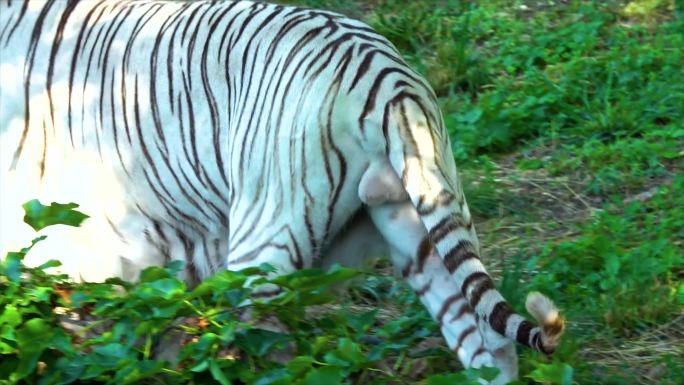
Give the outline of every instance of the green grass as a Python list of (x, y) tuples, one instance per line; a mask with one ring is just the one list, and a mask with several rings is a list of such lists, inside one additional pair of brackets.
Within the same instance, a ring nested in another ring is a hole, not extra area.
[[(296, 0), (291, 3), (335, 10), (363, 20), (389, 38), (416, 69), (425, 75), (437, 91), (452, 141), (490, 270), (499, 278), (502, 292), (521, 311), (525, 294), (532, 289), (547, 293), (560, 305), (568, 321), (568, 332), (558, 352), (550, 358), (520, 348), (521, 384), (684, 384), (684, 84), (684, 4), (666, 0), (541, 2), (535, 1), (393, 1)], [(27, 270), (16, 255), (0, 267), (0, 384), (4, 374), (15, 373), (15, 382), (37, 383), (59, 374), (92, 383), (152, 382), (164, 375), (164, 383), (335, 384), (467, 383), (476, 373), (461, 373), (456, 358), (445, 349), (437, 328), (405, 285), (382, 275), (364, 274), (362, 283), (341, 295), (329, 295), (328, 288), (355, 273), (342, 269), (318, 279), (305, 272), (280, 280), (290, 290), (283, 303), (255, 305), (256, 315), (274, 313), (293, 331), (289, 336), (259, 332), (230, 312), (217, 311), (248, 296), (243, 275), (227, 273), (190, 292), (165, 269), (151, 269), (139, 286), (117, 283), (71, 287), (37, 269)], [(116, 318), (118, 326), (78, 337), (58, 329), (54, 305), (95, 317)], [(164, 369), (151, 357), (150, 344), (158, 336), (180, 328), (188, 334), (181, 367)], [(266, 353), (289, 345), (299, 358), (285, 365), (269, 360)], [(171, 316), (184, 316), (186, 321), (178, 326)], [(33, 348), (21, 351), (20, 344), (33, 344)], [(19, 280), (22, 271), (32, 279)]]

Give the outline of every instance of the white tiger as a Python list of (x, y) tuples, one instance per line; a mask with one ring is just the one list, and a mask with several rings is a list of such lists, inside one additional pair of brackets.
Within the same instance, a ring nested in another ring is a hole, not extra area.
[(30, 199), (79, 203), (91, 217), (81, 228), (61, 228), (33, 251), (35, 261), (57, 256), (64, 264), (64, 270), (76, 278), (99, 280), (115, 275), (134, 280), (141, 268), (180, 259), (186, 261), (184, 279), (193, 284), (221, 269), (237, 269), (268, 262), (284, 273), (357, 254), (361, 258), (386, 251), (441, 328), (444, 337), (465, 367), (495, 366), (502, 370), (495, 383), (504, 383), (518, 376), (514, 340), (546, 353), (553, 352), (563, 331), (563, 321), (551, 301), (539, 294), (528, 295), (528, 309), (543, 326), (535, 326), (511, 310), (494, 286), (479, 257), (478, 243), (434, 93), (423, 78), (407, 66), (391, 43), (362, 23), (330, 12), (246, 1), (207, 2), (105, 1), (3, 1), (0, 6), (0, 103), (2, 188), (0, 241), (5, 249), (12, 241), (27, 242), (33, 233), (18, 221), (20, 204)]

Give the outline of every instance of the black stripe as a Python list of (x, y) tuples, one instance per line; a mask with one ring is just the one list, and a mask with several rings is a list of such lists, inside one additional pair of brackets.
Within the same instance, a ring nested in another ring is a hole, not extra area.
[(40, 179), (42, 183), (42, 181), (44, 177), (46, 164), (47, 148), (47, 130), (46, 125), (44, 119), (42, 125), (43, 131), (43, 145), (42, 158), (40, 162)]
[(384, 109), (383, 113), (382, 126), (383, 137), (385, 138), (385, 154), (389, 159), (390, 137), (388, 134), (389, 129), (390, 111), (390, 106), (391, 105), (387, 104)]
[[(28, 8), (29, 1), (25, 0), (20, 11), (20, 13), (14, 25), (9, 32), (5, 41), (5, 47), (7, 47), (7, 44), (21, 22)], [(9, 25), (8, 23), (3, 29), (3, 34), (6, 27), (7, 28)], [(9, 2), (11, 0), (6, 0)], [(8, 7), (10, 5), (8, 2)], [(1, 33), (0, 36), (2, 35)]]
[(523, 320), (520, 324), (517, 331), (516, 336), (516, 340), (520, 343), (526, 346), (530, 346), (530, 333), (534, 326), (527, 320)]
[(430, 215), (438, 208), (448, 206), (452, 203), (455, 198), (453, 194), (446, 190), (442, 190), (434, 199), (431, 205), (426, 205), (423, 198), (416, 207), (418, 211), (421, 216)]
[(505, 335), (506, 328), (507, 322), (509, 318), (514, 312), (510, 307), (505, 301), (501, 301), (494, 306), (489, 316), (488, 320), (491, 327), (497, 332), (502, 335)]
[(402, 268), (401, 273), (403, 278), (407, 278), (410, 275), (412, 267), (413, 267), (413, 259), (409, 260), (407, 264)]
[(57, 53), (62, 42), (64, 30), (69, 17), (77, 5), (77, 1), (69, 1), (66, 7), (63, 11), (56, 30), (53, 42), (51, 47), (48, 67), (46, 87), (50, 113), (51, 122), (54, 127), (54, 108), (52, 94), (52, 85), (57, 55)]
[[(488, 276), (487, 274), (481, 271), (480, 271), (469, 274), (463, 281), (461, 288), (461, 291), (464, 296), (468, 296), (468, 292), (470, 291), (470, 286), (476, 283), (481, 280), (484, 281)], [(470, 296), (472, 297), (472, 292)], [(472, 307), (475, 308), (475, 306)]]
[(451, 306), (459, 300), (463, 298), (461, 294), (454, 294), (450, 296), (443, 302), (443, 303), (440, 310), (436, 316), (436, 320), (440, 326), (443, 324), (443, 319), (445, 315)]
[(453, 214), (444, 218), (436, 225), (430, 230), (429, 235), (433, 242), (437, 243), (440, 241), (450, 233), (461, 228), (468, 228), (468, 224), (461, 215)]
[(482, 345), (480, 345), (480, 347), (476, 350), (471, 358), (470, 362), (472, 365), (472, 363), (477, 356), (487, 352), (489, 351)]
[(466, 303), (464, 303), (459, 310), (449, 321), (450, 323), (455, 321), (459, 319), (466, 314), (473, 314), (473, 312), (469, 305)]
[[(88, 36), (92, 30), (91, 28), (86, 28), (91, 24), (91, 19), (97, 9), (102, 3), (102, 1), (93, 7), (87, 14), (81, 26), (73, 53), (70, 66), (68, 88), (67, 119), (68, 123), (67, 125), (72, 146), (74, 145), (72, 121), (72, 102), (71, 104), (74, 83), (74, 79), (76, 70), (79, 52), (81, 52), (81, 47), (85, 42), (84, 38)], [(87, 29), (87, 35), (84, 35)]]
[(56, 2), (52, 1), (43, 7), (34, 25), (35, 25), (31, 35), (31, 39), (28, 51), (27, 70), (25, 70), (24, 89), (24, 127), (17, 147), (15, 151), (10, 169), (15, 169), (23, 151), (23, 149), (28, 133), (30, 125), (30, 98), (31, 80), (34, 66), (36, 63), (35, 59), (37, 49), (45, 19), (54, 3)]
[[(403, 69), (399, 68), (387, 67), (378, 72), (371, 87), (370, 87), (368, 96), (362, 112), (357, 119), (360, 127), (363, 129), (364, 125), (363, 120), (374, 110), (379, 90), (382, 86), (383, 80), (390, 75), (394, 73), (410, 78), (413, 76)], [(406, 96), (399, 94), (389, 103), (397, 102), (400, 98)]]
[(469, 259), (479, 259), (479, 257), (475, 251), (475, 248), (470, 241), (463, 239), (444, 256), (444, 264), (450, 274), (453, 274), (459, 267), (462, 263)]
[(197, 269), (193, 256), (194, 245), (190, 239), (182, 232), (178, 229), (175, 229), (177, 237), (179, 238), (184, 245), (185, 253), (185, 260), (186, 264), (185, 269), (188, 276), (188, 280), (190, 281), (191, 285), (195, 285), (201, 281), (201, 277)]
[[(326, 135), (321, 135), (322, 140), (325, 137), (332, 153), (337, 158), (338, 164), (338, 178), (336, 183), (331, 183), (334, 187), (333, 191), (328, 203), (328, 218), (325, 228), (324, 237), (327, 237), (331, 230), (334, 211), (340, 197), (342, 189), (346, 180), (347, 172), (347, 163), (343, 153), (335, 142), (336, 135), (333, 130), (333, 112), (334, 108), (344, 75), (351, 59), (352, 48), (348, 48), (343, 56), (337, 69), (335, 79), (328, 93), (332, 93), (333, 98), (329, 105), (326, 118), (325, 130), (322, 132)], [(328, 156), (324, 157), (327, 171), (328, 163)]]
[(461, 335), (459, 337), (456, 345), (454, 349), (456, 351), (461, 347), (464, 341), (467, 337), (469, 335), (475, 332), (477, 328), (473, 325), (471, 325), (471, 326), (462, 331)]
[(287, 230), (294, 249), (294, 256), (290, 251), (290, 261), (297, 270), (301, 270), (304, 266), (304, 261), (302, 253), (298, 243), (292, 232), (290, 227), (286, 225), (285, 230)]
[(471, 291), (470, 300), (470, 304), (475, 310), (485, 292), (489, 291), (494, 289), (494, 284), (492, 280), (486, 273), (482, 272), (476, 272), (478, 273), (471, 274), (464, 282), (463, 288), (466, 289), (468, 288), (465, 286), (469, 279), (473, 278), (477, 282), (477, 286)]
[(356, 75), (353, 80), (347, 92), (351, 92), (355, 87), (359, 80), (365, 75), (369, 68), (374, 55), (380, 51), (378, 50), (373, 50), (366, 53), (363, 59), (360, 64), (356, 68)]
[(433, 244), (428, 236), (425, 236), (421, 241), (416, 252), (418, 269), (417, 267), (417, 272), (421, 273), (423, 272), (425, 264), (433, 248)]
[(416, 294), (420, 297), (421, 297), (427, 293), (431, 288), (433, 280), (431, 278), (424, 286), (417, 290), (416, 289)]

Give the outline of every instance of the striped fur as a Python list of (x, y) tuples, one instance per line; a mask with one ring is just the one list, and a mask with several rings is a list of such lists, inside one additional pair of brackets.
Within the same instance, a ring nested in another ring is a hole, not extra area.
[[(398, 268), (416, 290), (465, 366), (497, 365), (497, 355), (512, 340), (550, 354), (563, 331), (562, 319), (547, 298), (536, 294), (529, 299), (543, 330), (513, 312), (495, 288), (479, 257), (479, 247), (435, 95), (423, 78), (407, 66), (391, 43), (364, 24), (330, 12), (250, 2), (212, 2), (102, 1), (0, 2), (1, 87), (0, 92), (0, 162), (3, 184), (2, 213), (10, 213), (23, 201), (37, 197), (47, 201), (77, 201), (92, 216), (81, 229), (59, 229), (53, 245), (37, 245), (36, 259), (55, 250), (64, 250), (65, 271), (90, 280), (116, 275), (132, 280), (143, 267), (179, 259), (186, 260), (185, 279), (196, 283), (222, 268), (236, 269), (267, 262), (286, 272), (311, 266), (324, 256), (341, 253), (335, 244), (361, 245), (368, 234), (355, 235), (354, 213), (365, 212), (364, 224), (375, 223), (377, 241), (389, 249)], [(11, 214), (4, 214), (0, 235), (3, 246), (23, 234), (20, 225), (10, 223)], [(394, 240), (392, 232), (405, 236)]]

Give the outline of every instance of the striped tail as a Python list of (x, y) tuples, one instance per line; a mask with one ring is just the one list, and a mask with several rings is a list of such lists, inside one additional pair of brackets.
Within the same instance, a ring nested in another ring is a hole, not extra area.
[(427, 230), (427, 235), (417, 250), (419, 270), (434, 246), (446, 268), (475, 312), (499, 334), (544, 353), (551, 354), (557, 346), (564, 329), (564, 321), (552, 301), (539, 293), (530, 293), (527, 299), (527, 309), (541, 326), (537, 326), (514, 311), (496, 289), (480, 258), (478, 241), (458, 177), (447, 133), (434, 127), (440, 127), (441, 119), (438, 113), (428, 116), (422, 100), (408, 98), (394, 103), (400, 117), (394, 123), (405, 140), (390, 142), (388, 151), (391, 162)]
[[(460, 191), (454, 192), (445, 188), (435, 194), (430, 194), (431, 191), (416, 191), (414, 184), (410, 182), (404, 185), (415, 206), (428, 233), (418, 251), (419, 270), (422, 262), (426, 260), (431, 247), (435, 247), (449, 273), (460, 288), (462, 294), (477, 314), (498, 333), (549, 355), (555, 350), (564, 329), (564, 321), (550, 299), (539, 293), (529, 293), (527, 300), (527, 309), (542, 327), (537, 326), (515, 313), (495, 287), (493, 280), (488, 274), (480, 258), (475, 230), (464, 197)], [(422, 176), (435, 175), (423, 168)], [(449, 186), (445, 183), (440, 186)]]

